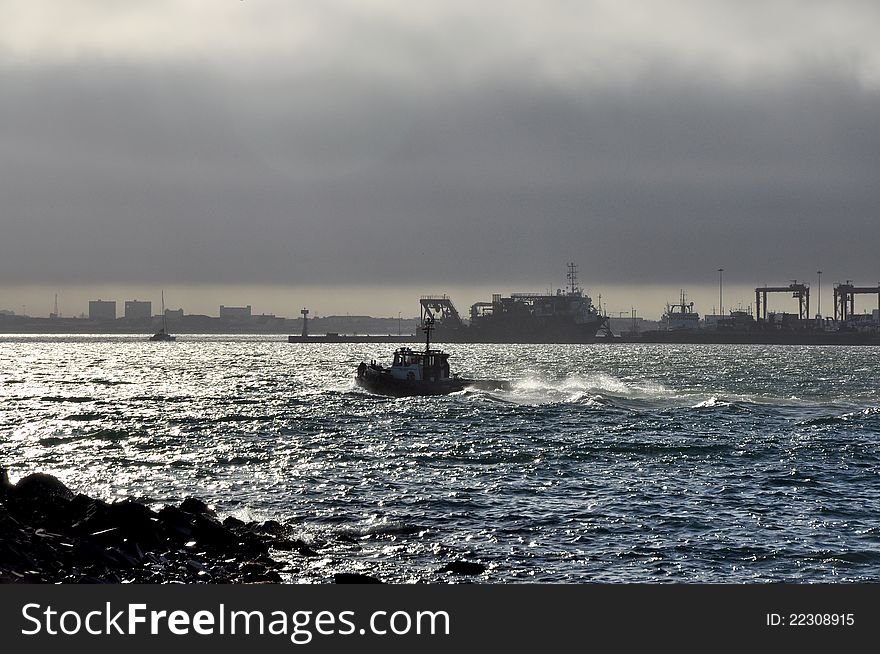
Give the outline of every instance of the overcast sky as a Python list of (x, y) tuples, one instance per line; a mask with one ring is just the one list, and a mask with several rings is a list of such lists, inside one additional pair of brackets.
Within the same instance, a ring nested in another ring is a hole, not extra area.
[[(0, 308), (33, 303), (35, 315), (48, 312), (51, 292), (79, 301), (102, 290), (127, 297), (173, 287), (176, 305), (216, 315), (216, 305), (253, 303), (257, 310), (295, 316), (298, 305), (319, 303), (319, 313), (415, 314), (421, 292), (459, 291), (461, 306), (483, 298), (465, 295), (562, 286), (567, 261), (579, 263), (582, 285), (622, 309), (642, 302), (642, 314), (659, 314), (681, 287), (690, 288), (706, 314), (717, 297), (718, 267), (725, 268), (725, 281), (750, 300), (749, 287), (814, 278), (821, 267), (829, 296), (832, 281), (878, 282), (880, 269), (880, 3), (869, 1), (524, 1), (152, 0), (148, 2), (0, 0)], [(357, 288), (384, 293), (369, 312)]]

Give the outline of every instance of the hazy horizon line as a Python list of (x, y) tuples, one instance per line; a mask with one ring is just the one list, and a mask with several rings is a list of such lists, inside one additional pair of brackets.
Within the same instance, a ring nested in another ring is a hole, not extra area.
[[(544, 287), (534, 284), (529, 287), (511, 282), (500, 284), (441, 285), (405, 284), (393, 285), (381, 284), (285, 285), (250, 284), (246, 285), (211, 284), (138, 285), (128, 284), (0, 285), (0, 308), (33, 317), (48, 317), (54, 310), (56, 293), (60, 315), (69, 317), (88, 312), (88, 300), (117, 301), (117, 310), (121, 312), (126, 300), (150, 301), (159, 308), (160, 294), (164, 290), (166, 309), (184, 309), (186, 314), (218, 315), (220, 306), (251, 306), (253, 313), (296, 318), (302, 308), (308, 308), (313, 315), (366, 315), (377, 317), (418, 316), (420, 298), (426, 295), (448, 295), (464, 316), (472, 303), (489, 300), (494, 293), (505, 295), (516, 292), (554, 293), (564, 287), (559, 284)], [(668, 304), (676, 304), (683, 291), (701, 315), (720, 313), (717, 308), (750, 310), (753, 305), (755, 289), (765, 286), (786, 286), (793, 281), (789, 280), (756, 284), (745, 284), (736, 281), (716, 283), (580, 284), (581, 288), (605, 314), (614, 317), (635, 314), (646, 319), (659, 319)], [(800, 280), (811, 288), (811, 311), (814, 315), (821, 309), (825, 315), (831, 313), (834, 283), (844, 283), (823, 272), (823, 279)], [(797, 303), (784, 293), (770, 295), (771, 308), (793, 312)], [(869, 298), (857, 300), (857, 309), (876, 306)]]

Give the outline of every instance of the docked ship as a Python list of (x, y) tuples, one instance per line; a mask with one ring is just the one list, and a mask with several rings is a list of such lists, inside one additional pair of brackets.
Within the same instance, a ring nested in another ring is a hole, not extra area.
[(680, 301), (676, 304), (667, 304), (666, 309), (660, 321), (662, 328), (667, 331), (680, 331), (678, 330), (692, 331), (700, 328), (700, 316), (694, 309), (694, 301), (687, 303), (685, 293), (682, 289), (680, 296)]
[(506, 298), (499, 294), (493, 295), (491, 302), (478, 302), (472, 305), (468, 323), (463, 319), (448, 296), (426, 296), (420, 299), (422, 320), (431, 319), (436, 326), (435, 338), (439, 341), (450, 342), (522, 344), (531, 343), (595, 343), (600, 328), (607, 327), (608, 321), (593, 304), (592, 299), (583, 293), (577, 283), (577, 265), (569, 262), (567, 277), (568, 285), (566, 289), (558, 289), (555, 294), (513, 293)]

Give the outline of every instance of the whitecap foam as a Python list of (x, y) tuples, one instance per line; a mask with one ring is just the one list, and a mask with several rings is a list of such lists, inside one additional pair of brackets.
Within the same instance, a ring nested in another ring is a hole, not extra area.
[(648, 381), (633, 383), (605, 372), (598, 372), (587, 375), (576, 374), (557, 380), (550, 380), (539, 377), (532, 377), (516, 382), (513, 388), (514, 393), (542, 396), (543, 401), (565, 401), (580, 402), (587, 398), (600, 397), (604, 395), (633, 399), (655, 400), (674, 396), (674, 392), (659, 383)]

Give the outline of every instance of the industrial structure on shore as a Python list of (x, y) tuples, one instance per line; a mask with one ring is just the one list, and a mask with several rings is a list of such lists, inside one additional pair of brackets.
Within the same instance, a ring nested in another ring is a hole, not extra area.
[[(686, 305), (683, 291), (680, 304), (668, 306), (659, 329), (640, 332), (633, 330), (620, 333), (615, 339), (628, 342), (786, 344), (880, 344), (880, 286), (855, 286), (852, 281), (835, 285), (833, 291), (833, 318), (826, 318), (819, 313), (812, 315), (810, 311), (810, 286), (795, 280), (787, 286), (767, 286), (755, 288), (755, 312), (734, 309), (727, 315), (719, 315), (700, 320), (692, 302)], [(797, 313), (777, 312), (768, 310), (768, 294), (789, 293), (797, 302)], [(877, 308), (870, 313), (857, 314), (855, 308), (855, 295), (877, 295)]]
[[(421, 319), (435, 320), (437, 340), (443, 342), (492, 343), (663, 343), (800, 344), (865, 344), (880, 345), (880, 286), (857, 286), (851, 281), (834, 285), (833, 318), (810, 313), (810, 285), (794, 280), (789, 285), (755, 287), (755, 311), (739, 309), (702, 318), (682, 290), (679, 303), (668, 304), (657, 329), (639, 329), (634, 310), (631, 321), (606, 317), (578, 287), (576, 264), (568, 263), (568, 287), (553, 294), (514, 293), (506, 297), (496, 293), (490, 302), (477, 302), (470, 307), (469, 320), (464, 320), (448, 295), (424, 296), (420, 299)], [(305, 330), (302, 335), (289, 337), (289, 342), (411, 342), (417, 340), (416, 334), (392, 336), (347, 336), (342, 334), (308, 335)], [(780, 293), (790, 294), (797, 302), (797, 313), (770, 311), (769, 296)], [(877, 308), (870, 313), (856, 314), (855, 295), (877, 295)]]
[[(164, 324), (177, 333), (301, 333), (287, 336), (290, 343), (343, 342), (407, 343), (419, 340), (416, 331), (426, 318), (434, 321), (437, 341), (452, 343), (554, 343), (577, 344), (629, 342), (652, 343), (880, 344), (880, 286), (859, 286), (851, 280), (833, 285), (833, 308), (831, 317), (811, 312), (811, 285), (793, 280), (788, 285), (755, 287), (755, 305), (701, 317), (693, 302), (688, 302), (683, 289), (678, 302), (668, 305), (659, 323), (638, 319), (633, 308), (631, 318), (607, 316), (579, 286), (577, 265), (568, 263), (566, 287), (544, 293), (493, 294), (491, 300), (473, 303), (465, 319), (448, 295), (425, 295), (420, 300), (420, 318), (376, 318), (369, 316), (311, 316), (308, 308), (300, 310), (301, 318), (286, 318), (269, 314), (254, 314), (250, 305), (240, 307), (220, 306), (220, 316), (184, 315), (183, 309), (163, 310), (162, 315), (152, 315), (151, 301), (126, 300), (124, 317), (116, 318), (116, 301), (90, 300), (88, 317), (62, 318), (56, 304), (49, 318), (35, 318), (0, 309), (0, 333), (146, 333)], [(787, 294), (797, 302), (792, 312), (770, 310), (770, 298), (779, 294)], [(856, 296), (876, 297), (870, 311), (856, 312)]]

